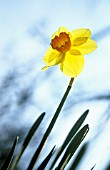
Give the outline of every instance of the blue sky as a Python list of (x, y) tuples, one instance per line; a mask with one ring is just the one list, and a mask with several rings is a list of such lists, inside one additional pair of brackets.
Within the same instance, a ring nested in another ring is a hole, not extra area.
[[(39, 81), (44, 81), (44, 74), (48, 77), (51, 71), (51, 76), (39, 87), (34, 96), (36, 101), (36, 95), (40, 96), (39, 97), (39, 102), (37, 98), (38, 105), (42, 102), (44, 103), (44, 107), (51, 113), (50, 105), (55, 104), (56, 106), (62, 95), (62, 88), (63, 92), (69, 80), (69, 78), (65, 76), (59, 71), (58, 67), (49, 69), (46, 73), (41, 71), (41, 68), (45, 65), (42, 61), (43, 56), (50, 43), (50, 38), (53, 33), (57, 30), (59, 26), (64, 26), (71, 30), (84, 27), (90, 29), (94, 38), (98, 44), (98, 48), (95, 52), (85, 56), (85, 66), (83, 71), (75, 81), (74, 88), (71, 93), (70, 97), (72, 101), (72, 94), (75, 93), (76, 95), (82, 92), (90, 95), (99, 94), (106, 91), (109, 92), (110, 82), (109, 78), (110, 72), (110, 30), (110, 18), (109, 20), (110, 12), (110, 4), (109, 0), (99, 0), (101, 1), (93, 0), (64, 0), (66, 1), (60, 0), (53, 1), (49, 0), (46, 1), (42, 0), (39, 1), (35, 0), (21, 0), (17, 1), (13, 0), (0, 0), (0, 77), (2, 77), (9, 71), (11, 67), (21, 64), (21, 65), (25, 65), (30, 61), (34, 63), (34, 74), (39, 75), (40, 79)], [(107, 107), (107, 103), (99, 102), (94, 104), (88, 103), (84, 103), (75, 106), (76, 111), (75, 112), (73, 108), (69, 110), (74, 113), (78, 111), (79, 113), (78, 117), (75, 113), (75, 118), (78, 118), (81, 112), (89, 107), (92, 114), (94, 111), (94, 115), (90, 116), (88, 120), (91, 126), (91, 136), (97, 126), (97, 122), (100, 118), (101, 114)], [(69, 129), (74, 122), (69, 123), (73, 116), (71, 113), (68, 117), (68, 122), (62, 119), (62, 124), (65, 125), (66, 129)], [(31, 107), (28, 112), (27, 119), (32, 117), (29, 113), (32, 109), (36, 112), (36, 108)], [(109, 145), (106, 140), (106, 148), (104, 145), (104, 152), (108, 153)], [(98, 164), (95, 170), (98, 170), (100, 162), (102, 161), (102, 157), (98, 158), (97, 159)], [(52, 90), (51, 84), (56, 81), (58, 82)], [(54, 97), (55, 93), (57, 93), (56, 97), (50, 101), (50, 99)], [(94, 151), (90, 156), (95, 156)], [(38, 111), (42, 108), (40, 105), (37, 111)], [(102, 149), (103, 143), (99, 145)], [(57, 89), (60, 89), (60, 92), (56, 92)], [(105, 131), (109, 131), (106, 128)], [(100, 143), (98, 140), (96, 143)], [(99, 31), (101, 34), (98, 35)], [(33, 113), (33, 118), (35, 116)], [(90, 166), (91, 166), (92, 162), (91, 161)]]

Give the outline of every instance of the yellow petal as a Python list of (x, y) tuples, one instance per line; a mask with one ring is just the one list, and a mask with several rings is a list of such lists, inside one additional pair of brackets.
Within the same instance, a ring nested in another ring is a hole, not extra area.
[(63, 61), (64, 57), (65, 54), (63, 54), (59, 52), (56, 50), (52, 49), (52, 47), (50, 46), (46, 53), (44, 57), (44, 62), (45, 62), (47, 66), (46, 67), (54, 66), (55, 65), (59, 64)]
[(82, 29), (77, 29), (72, 31), (71, 33), (73, 40), (80, 37), (85, 37), (90, 38), (91, 34), (90, 30), (85, 28), (80, 28)]
[(74, 50), (72, 49), (80, 51), (81, 54), (84, 55), (82, 54), (87, 54), (93, 51), (97, 48), (96, 42), (93, 40), (88, 38), (88, 40), (86, 42), (79, 46), (73, 46), (72, 45), (71, 50)]
[(78, 76), (83, 69), (84, 65), (84, 59), (83, 55), (71, 55), (68, 51), (65, 56), (65, 58), (61, 64), (60, 63), (60, 68), (63, 73), (70, 77), (74, 77)]
[[(59, 64), (63, 61), (65, 54), (61, 54), (61, 53), (53, 60), (50, 61), (52, 62), (48, 62), (47, 65), (42, 68), (43, 71), (47, 70), (49, 67), (54, 66)], [(52, 55), (51, 58), (52, 60)]]
[(46, 66), (42, 68), (43, 71), (47, 70), (49, 67), (50, 66)]
[(75, 46), (79, 46), (83, 44), (87, 41), (88, 38), (86, 37), (79, 37), (77, 38), (72, 41), (72, 45)]
[(44, 62), (49, 66), (57, 65), (57, 64), (61, 63), (64, 57), (64, 54), (61, 53), (56, 50), (55, 50), (50, 46), (46, 53), (44, 57)]
[(70, 52), (71, 55), (81, 55), (80, 51), (79, 51), (75, 49), (71, 49)]

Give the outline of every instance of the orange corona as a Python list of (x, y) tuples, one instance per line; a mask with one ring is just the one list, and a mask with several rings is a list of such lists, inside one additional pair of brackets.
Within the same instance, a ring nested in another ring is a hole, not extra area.
[(58, 35), (60, 36), (56, 36), (52, 39), (51, 44), (52, 48), (57, 50), (58, 51), (62, 53), (64, 53), (70, 50), (71, 44), (71, 43), (70, 39), (69, 34), (65, 33), (66, 32), (62, 32)]

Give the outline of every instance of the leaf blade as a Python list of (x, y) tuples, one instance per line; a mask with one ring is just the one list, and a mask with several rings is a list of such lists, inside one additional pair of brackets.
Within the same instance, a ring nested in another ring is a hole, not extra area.
[(0, 170), (8, 170), (9, 167), (13, 157), (14, 152), (18, 138), (19, 137), (16, 137), (11, 150), (5, 161), (0, 168)]
[(89, 128), (88, 124), (84, 126), (75, 136), (70, 143), (66, 150), (64, 155), (59, 164), (57, 168), (63, 170), (73, 155), (83, 140), (87, 134), (89, 130)]
[(11, 167), (12, 170), (15, 170), (18, 163), (22, 155), (30, 141), (33, 136), (35, 132), (39, 126), (45, 115), (45, 112), (41, 114), (34, 123), (30, 129), (22, 145), (20, 150), (13, 163)]
[(80, 117), (77, 121), (73, 126), (67, 136), (60, 149), (57, 153), (55, 158), (52, 163), (50, 168), (48, 169), (51, 170), (60, 156), (68, 144), (79, 129), (83, 123), (87, 116), (89, 112), (89, 110), (86, 110)]
[(37, 170), (45, 169), (45, 168), (47, 165), (53, 154), (53, 152), (55, 148), (55, 145), (50, 152), (41, 164), (38, 168)]
[(76, 169), (78, 164), (79, 164), (83, 157), (87, 149), (88, 145), (88, 143), (85, 143), (81, 148), (78, 153), (75, 159), (72, 163), (69, 169), (70, 170)]

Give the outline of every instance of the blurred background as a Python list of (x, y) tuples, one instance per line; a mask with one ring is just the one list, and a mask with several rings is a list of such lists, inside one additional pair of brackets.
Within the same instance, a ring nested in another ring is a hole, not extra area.
[(18, 170), (26, 169), (36, 148), (62, 97), (70, 79), (62, 73), (57, 66), (49, 69), (45, 72), (41, 71), (41, 69), (44, 65), (43, 60), (43, 56), (49, 46), (51, 36), (61, 25), (71, 30), (79, 28), (89, 28), (92, 33), (92, 37), (96, 42), (98, 46), (97, 50), (89, 55), (85, 56), (85, 66), (83, 71), (75, 80), (73, 87), (57, 122), (48, 141), (47, 147), (42, 154), (42, 156), (55, 145), (59, 148), (72, 126), (85, 110), (89, 109), (90, 111), (85, 123), (89, 123), (90, 130), (83, 143), (87, 142), (88, 146), (85, 155), (76, 169), (79, 170), (85, 169), (90, 170), (96, 163), (95, 170), (110, 170), (110, 16), (110, 0), (76, 0), (58, 0), (54, 1), (48, 0), (33, 1), (29, 0), (21, 0), (17, 1), (13, 0), (0, 0), (0, 165), (2, 164), (9, 152), (16, 135), (19, 135), (19, 143), (16, 150), (16, 154), (28, 131), (37, 118), (42, 112), (46, 112), (46, 115), (38, 132), (36, 133), (19, 163)]

